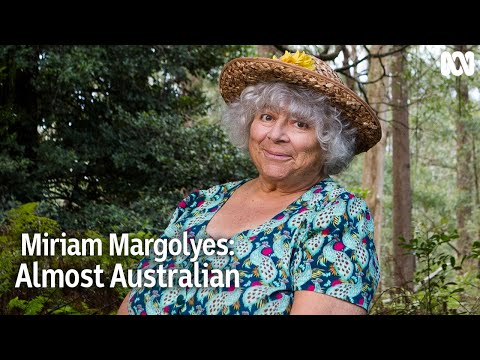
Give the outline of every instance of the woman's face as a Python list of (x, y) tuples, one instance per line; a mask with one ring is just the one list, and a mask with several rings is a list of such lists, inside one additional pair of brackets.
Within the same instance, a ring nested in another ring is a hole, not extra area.
[(301, 183), (310, 180), (314, 181), (320, 174), (324, 159), (324, 154), (317, 139), (314, 127), (292, 117), (285, 111), (278, 112), (269, 110), (265, 110), (256, 114), (250, 128), (249, 151), (254, 164), (262, 177), (271, 181), (295, 181), (302, 180)]

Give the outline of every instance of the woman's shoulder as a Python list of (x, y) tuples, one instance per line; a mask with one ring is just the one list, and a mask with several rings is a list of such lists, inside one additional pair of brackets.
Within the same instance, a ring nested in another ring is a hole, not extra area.
[(315, 185), (312, 190), (308, 200), (308, 207), (315, 212), (331, 211), (338, 212), (345, 212), (348, 217), (356, 216), (359, 211), (369, 211), (365, 200), (354, 193), (348, 190), (335, 180), (330, 177), (328, 177)]
[(220, 184), (214, 185), (208, 188), (199, 190), (195, 190), (198, 192), (198, 196), (201, 196), (207, 199), (213, 198), (222, 195), (222, 196), (231, 191), (235, 189), (247, 181), (249, 180), (247, 179), (241, 179), (243, 180), (232, 181)]
[(184, 209), (188, 208), (197, 207), (201, 204), (208, 200), (216, 200), (224, 196), (244, 182), (249, 179), (244, 179), (246, 180), (233, 181), (215, 185), (204, 189), (193, 189), (186, 197), (182, 199), (178, 205), (178, 207)]

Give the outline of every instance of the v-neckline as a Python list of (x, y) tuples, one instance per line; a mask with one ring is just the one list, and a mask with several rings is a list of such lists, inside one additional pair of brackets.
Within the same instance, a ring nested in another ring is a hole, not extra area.
[[(227, 239), (233, 239), (243, 234), (254, 230), (268, 223), (289, 211), (291, 211), (291, 207), (296, 205), (296, 203), (301, 201), (307, 193), (311, 192), (316, 187), (322, 184), (320, 183), (334, 181), (329, 175), (315, 184), (303, 193), (291, 203), (288, 205), (275, 215), (261, 224), (257, 226), (240, 231), (232, 235)], [(240, 180), (240, 181), (226, 192), (223, 198), (219, 204), (217, 209), (213, 212), (211, 217), (207, 219), (204, 225), (204, 231), (207, 237), (217, 240), (212, 236), (208, 233), (207, 228), (210, 223), (214, 217), (220, 210), (228, 200), (232, 197), (234, 192), (239, 189), (239, 187), (250, 181), (254, 179), (250, 178)]]

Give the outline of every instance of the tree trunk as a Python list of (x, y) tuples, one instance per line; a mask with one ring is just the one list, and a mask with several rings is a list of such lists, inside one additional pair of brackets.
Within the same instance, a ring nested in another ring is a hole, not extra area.
[[(353, 91), (355, 91), (354, 87), (355, 85), (355, 80), (352, 68), (347, 70), (348, 74), (352, 77), (346, 77), (345, 81), (345, 85)], [(352, 58), (352, 55), (347, 47), (347, 45), (343, 46), (342, 51), (344, 57), (343, 62), (343, 67), (345, 67), (349, 66), (349, 61), (350, 59), (354, 61), (356, 60)], [(354, 67), (353, 67), (354, 70), (356, 68)], [(354, 46), (351, 47), (354, 48)]]
[[(478, 218), (480, 211), (480, 200), (479, 183), (478, 162), (475, 138), (472, 138), (472, 154), (473, 162), (472, 160), (474, 179), (473, 179), (475, 186), (475, 210), (473, 213), (474, 218)], [(477, 221), (476, 226), (476, 238), (480, 240), (480, 225)], [(480, 257), (477, 261), (477, 276), (480, 275)]]
[(412, 234), (412, 194), (410, 176), (409, 122), (408, 101), (408, 86), (404, 76), (405, 60), (403, 51), (394, 55), (392, 67), (393, 78), (392, 85), (392, 101), (393, 105), (392, 120), (392, 125), (393, 159), (392, 166), (393, 188), (393, 232), (392, 236), (393, 248), (394, 270), (394, 286), (407, 288), (413, 290), (414, 285), (415, 263), (415, 258), (413, 254), (407, 253), (407, 250), (401, 247), (401, 237), (407, 243), (411, 242)]
[[(358, 60), (357, 53), (357, 45), (351, 45), (351, 49), (350, 58), (351, 58), (353, 62), (356, 62)], [(355, 78), (353, 79), (357, 79), (357, 69), (355, 65), (352, 70), (353, 70), (352, 75)]]
[[(386, 99), (387, 95), (386, 86), (386, 78), (366, 86), (366, 93), (370, 104), (379, 116), (382, 129), (382, 140), (365, 154), (363, 164), (362, 187), (368, 189), (369, 191), (366, 201), (374, 220), (374, 240), (378, 256), (380, 257), (381, 251), (381, 236), (383, 220), (383, 211), (382, 206), (383, 198), (384, 176), (384, 165), (386, 138), (386, 125), (385, 121), (386, 115)], [(368, 75), (369, 80), (379, 79), (383, 72), (380, 59), (375, 58), (371, 59)], [(381, 45), (373, 45), (370, 51), (373, 55), (387, 50), (385, 46)]]
[[(471, 217), (473, 192), (474, 185), (473, 180), (473, 171), (471, 170), (472, 158), (472, 152), (467, 124), (468, 122), (468, 115), (467, 106), (469, 101), (467, 80), (465, 75), (461, 75), (456, 78), (456, 88), (458, 103), (456, 121), (456, 163), (457, 177), (456, 181), (458, 198), (458, 203), (456, 210), (459, 250), (461, 255), (465, 255), (470, 252), (472, 241), (471, 237), (467, 229), (467, 225)], [(465, 53), (467, 50), (465, 45), (457, 45), (454, 50)], [(457, 69), (459, 64), (457, 59)]]

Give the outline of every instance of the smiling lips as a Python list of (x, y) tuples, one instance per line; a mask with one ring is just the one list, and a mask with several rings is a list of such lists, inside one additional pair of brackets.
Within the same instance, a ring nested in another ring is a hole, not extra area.
[(263, 150), (265, 157), (266, 157), (273, 160), (279, 160), (283, 161), (291, 159), (291, 156), (286, 154), (276, 152), (268, 151), (264, 149)]

